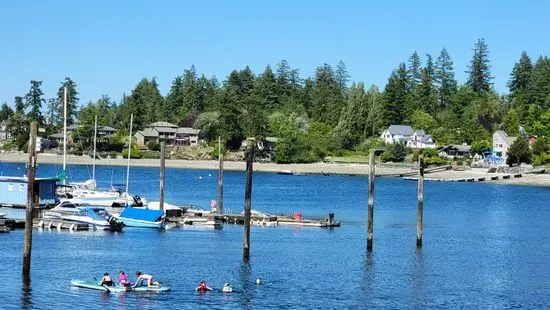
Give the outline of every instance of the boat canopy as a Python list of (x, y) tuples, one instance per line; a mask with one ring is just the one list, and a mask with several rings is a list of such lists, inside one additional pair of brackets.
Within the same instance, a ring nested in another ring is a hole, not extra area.
[(124, 211), (120, 214), (120, 218), (125, 218), (139, 220), (155, 222), (156, 221), (160, 221), (165, 212), (158, 210), (156, 210), (137, 208), (128, 207), (124, 209)]

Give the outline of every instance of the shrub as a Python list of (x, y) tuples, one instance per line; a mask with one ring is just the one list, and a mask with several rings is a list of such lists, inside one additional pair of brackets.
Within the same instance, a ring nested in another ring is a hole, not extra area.
[[(133, 148), (130, 155), (131, 155), (131, 158), (138, 159), (142, 158), (142, 153), (139, 149), (135, 148)], [(123, 150), (122, 153), (122, 157), (124, 158), (128, 158), (128, 150)]]
[(534, 166), (549, 165), (550, 163), (550, 154), (546, 153), (542, 153), (534, 158), (533, 163)]
[(394, 162), (395, 160), (391, 151), (389, 150), (385, 150), (380, 156), (380, 160), (383, 162)]
[(147, 148), (151, 151), (160, 151), (160, 144), (153, 140), (147, 143)]
[(435, 165), (437, 166), (441, 165), (445, 165), (449, 162), (447, 160), (439, 157), (428, 157), (424, 159), (424, 162), (425, 166)]
[(108, 153), (106, 152), (100, 152), (99, 155), (99, 157), (104, 159), (108, 157)]
[(116, 159), (118, 157), (119, 153), (115, 151), (110, 151), (112, 152), (108, 152), (108, 156), (113, 159)]

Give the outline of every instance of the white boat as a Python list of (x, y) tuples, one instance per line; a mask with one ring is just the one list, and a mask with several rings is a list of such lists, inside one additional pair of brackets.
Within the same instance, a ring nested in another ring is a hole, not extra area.
[(81, 224), (87, 224), (95, 229), (99, 230), (122, 231), (123, 224), (114, 217), (104, 208), (95, 206), (79, 201), (75, 201), (65, 200), (55, 207), (49, 210), (44, 213), (44, 219), (59, 220)]
[(0, 219), (2, 219), (6, 218), (7, 214), (3, 213), (0, 213)]

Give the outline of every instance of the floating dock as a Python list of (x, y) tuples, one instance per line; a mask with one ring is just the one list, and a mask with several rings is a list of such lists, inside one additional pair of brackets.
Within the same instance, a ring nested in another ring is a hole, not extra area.
[[(423, 181), (444, 182), (475, 182), (492, 181), (496, 181), (502, 179), (520, 178), (524, 176), (521, 174), (504, 174), (506, 175), (484, 176), (476, 177), (454, 178), (431, 178), (425, 177)], [(402, 177), (403, 180), (417, 181), (419, 177)]]

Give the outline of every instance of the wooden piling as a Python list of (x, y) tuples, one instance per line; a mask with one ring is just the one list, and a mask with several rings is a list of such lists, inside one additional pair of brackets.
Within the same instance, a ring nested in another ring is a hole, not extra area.
[(421, 153), (419, 156), (419, 164), (418, 187), (418, 193), (417, 216), (417, 233), (416, 244), (418, 248), (422, 247), (422, 241), (423, 219), (423, 194), (424, 172), (424, 161), (423, 156)]
[(246, 157), (246, 179), (245, 192), (244, 215), (244, 224), (243, 247), (243, 261), (248, 262), (250, 254), (250, 231), (251, 209), (252, 180), (253, 165), (254, 153), (254, 140), (249, 139), (247, 142)]
[(217, 211), (219, 214), (223, 214), (223, 155), (221, 152), (221, 139), (222, 138), (218, 137), (218, 156), (219, 161), (218, 178), (218, 202)]
[(369, 178), (368, 201), (368, 216), (367, 223), (368, 221), (367, 234), (367, 251), (371, 251), (373, 247), (373, 223), (374, 201), (374, 193), (375, 171), (375, 155), (374, 150), (371, 150), (369, 156)]
[(34, 188), (36, 165), (36, 146), (37, 124), (36, 122), (32, 122), (30, 128), (30, 136), (28, 148), (29, 159), (27, 173), (28, 179), (26, 215), (24, 240), (23, 259), (23, 282), (28, 284), (30, 281), (31, 255), (32, 249), (32, 236), (33, 218), (34, 196)]
[(160, 185), (159, 206), (159, 210), (163, 211), (164, 209), (164, 198), (165, 188), (164, 190), (165, 184), (165, 140), (161, 138), (160, 147)]

